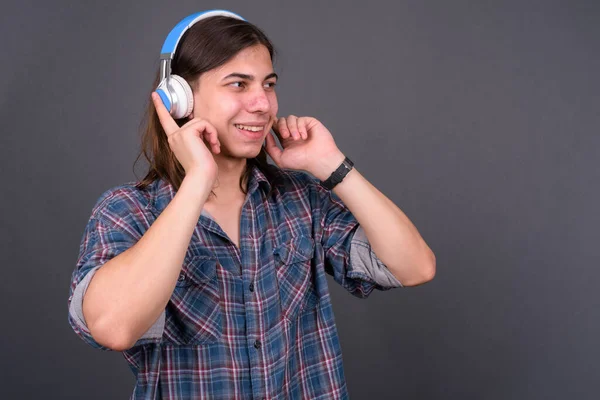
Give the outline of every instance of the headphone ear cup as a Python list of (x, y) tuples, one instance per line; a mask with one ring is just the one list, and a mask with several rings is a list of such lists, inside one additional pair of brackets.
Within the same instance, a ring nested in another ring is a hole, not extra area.
[(168, 87), (171, 95), (173, 108), (170, 111), (174, 119), (180, 119), (189, 116), (193, 109), (193, 94), (191, 88), (185, 79), (177, 75), (171, 75), (169, 81)]

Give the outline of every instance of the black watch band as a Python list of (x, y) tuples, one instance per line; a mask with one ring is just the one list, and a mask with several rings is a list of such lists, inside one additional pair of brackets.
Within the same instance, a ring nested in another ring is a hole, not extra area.
[(342, 164), (335, 170), (329, 178), (321, 183), (322, 186), (329, 190), (331, 190), (344, 179), (347, 174), (351, 171), (354, 165), (352, 161), (347, 157), (346, 157)]

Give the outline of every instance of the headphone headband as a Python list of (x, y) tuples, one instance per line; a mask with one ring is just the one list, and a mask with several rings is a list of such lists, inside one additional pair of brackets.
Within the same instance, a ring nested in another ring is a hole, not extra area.
[(198, 21), (215, 16), (224, 16), (239, 19), (245, 21), (245, 19), (239, 15), (226, 10), (209, 10), (190, 15), (181, 20), (171, 31), (168, 35), (161, 49), (161, 59), (172, 59), (178, 44), (181, 38), (186, 31)]

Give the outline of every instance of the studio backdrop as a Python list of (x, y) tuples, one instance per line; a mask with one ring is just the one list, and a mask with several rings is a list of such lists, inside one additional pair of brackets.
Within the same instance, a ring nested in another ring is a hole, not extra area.
[(596, 399), (600, 390), (599, 258), (597, 239), (599, 194), (600, 102), (600, 3), (593, 1), (293, 1), (123, 1), (7, 0), (0, 7), (0, 35), (3, 39), (0, 88), (2, 190), (0, 303), (3, 309), (0, 358), (2, 399), (126, 399), (134, 387), (133, 376), (121, 354), (91, 349), (73, 333), (67, 321), (67, 297), (83, 231), (96, 199), (107, 189), (142, 177), (144, 163), (132, 168), (139, 150), (140, 122), (151, 92), (163, 38), (184, 15), (210, 8), (232, 9), (263, 29), (276, 45), (280, 115), (309, 115), (320, 119), (332, 133), (340, 149), (354, 161), (357, 169), (408, 215), (437, 256), (436, 279), (422, 286), (374, 293), (366, 300), (357, 299), (329, 279), (350, 396), (354, 399)]

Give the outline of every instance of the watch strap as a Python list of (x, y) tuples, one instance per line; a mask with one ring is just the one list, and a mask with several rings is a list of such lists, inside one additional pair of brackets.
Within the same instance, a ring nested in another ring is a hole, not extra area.
[(322, 186), (329, 190), (331, 190), (338, 184), (343, 181), (346, 175), (353, 169), (354, 164), (347, 156), (340, 166), (333, 172), (329, 178), (321, 183)]

